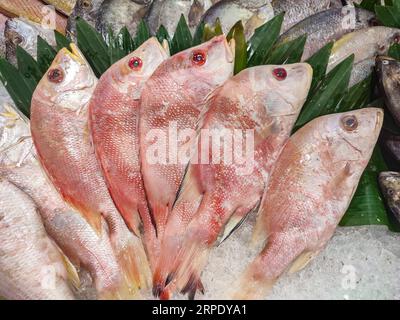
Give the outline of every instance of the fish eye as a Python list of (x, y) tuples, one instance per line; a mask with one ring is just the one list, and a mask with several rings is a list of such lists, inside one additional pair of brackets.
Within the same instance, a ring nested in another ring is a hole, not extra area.
[(195, 51), (194, 53), (193, 51), (192, 58), (191, 57), (193, 64), (198, 65), (196, 66), (201, 66), (205, 64), (207, 59), (206, 60), (206, 56), (205, 52), (199, 51)]
[(143, 61), (138, 57), (132, 57), (129, 61), (129, 66), (131, 69), (136, 71), (141, 69), (142, 65), (143, 65)]
[(389, 196), (394, 196), (395, 195), (395, 191), (391, 188), (389, 188), (388, 191), (387, 190)]
[(18, 45), (22, 43), (24, 39), (23, 38), (23, 37), (19, 35), (15, 35), (13, 38), (12, 42), (16, 45)]
[(275, 68), (272, 73), (273, 73), (274, 76), (278, 81), (282, 81), (286, 79), (287, 77), (287, 71), (283, 68)]
[(49, 71), (47, 75), (49, 81), (53, 83), (61, 83), (64, 79), (64, 72), (59, 68), (55, 68), (50, 70)]
[(91, 8), (92, 5), (90, 0), (83, 0), (82, 2), (82, 6), (86, 9)]
[(356, 130), (358, 127), (358, 121), (356, 117), (354, 116), (346, 116), (341, 119), (342, 125), (345, 130), (350, 132)]
[(382, 63), (384, 65), (389, 65), (389, 61), (387, 60), (383, 60)]

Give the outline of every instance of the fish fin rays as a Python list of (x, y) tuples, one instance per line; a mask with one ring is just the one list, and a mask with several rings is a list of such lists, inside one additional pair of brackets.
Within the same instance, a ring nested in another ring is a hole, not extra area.
[(303, 269), (312, 261), (314, 257), (318, 255), (319, 251), (320, 250), (316, 251), (305, 251), (297, 257), (297, 258), (292, 264), (289, 268), (287, 272), (288, 274), (292, 274), (302, 270)]

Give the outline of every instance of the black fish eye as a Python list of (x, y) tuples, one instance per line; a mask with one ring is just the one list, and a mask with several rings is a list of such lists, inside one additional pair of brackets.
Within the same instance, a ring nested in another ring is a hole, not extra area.
[(87, 9), (91, 8), (92, 4), (90, 0), (83, 0), (82, 2), (82, 6), (86, 9)]
[(388, 194), (389, 196), (393, 196), (395, 193), (395, 191), (391, 188), (388, 189)]

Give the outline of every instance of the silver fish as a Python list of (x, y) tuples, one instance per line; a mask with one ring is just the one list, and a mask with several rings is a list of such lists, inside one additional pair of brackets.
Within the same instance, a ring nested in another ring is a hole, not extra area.
[(6, 53), (6, 49), (4, 32), (5, 30), (6, 22), (8, 19), (7, 17), (1, 14), (0, 15), (0, 58), (5, 58)]
[(6, 47), (6, 57), (11, 63), (16, 64), (16, 50), (17, 46), (22, 47), (26, 51), (34, 58), (36, 59), (37, 55), (37, 40), (38, 36), (39, 36), (46, 40), (51, 46), (55, 46), (56, 44), (54, 33), (54, 30), (48, 29), (44, 29), (41, 25), (22, 19), (18, 18), (15, 18), (7, 20), (5, 29)]
[(396, 172), (382, 172), (379, 176), (379, 181), (382, 192), (387, 203), (389, 207), (396, 219), (400, 222), (400, 173)]
[(135, 35), (139, 24), (146, 14), (149, 8), (150, 1), (138, 1), (140, 2), (129, 0), (105, 0), (102, 4), (99, 11), (96, 23), (96, 29), (106, 36), (110, 27), (114, 33), (118, 33), (122, 28), (126, 26), (132, 35)]
[(353, 67), (349, 83), (349, 87), (351, 87), (366, 79), (372, 72), (374, 70), (375, 62), (375, 57), (371, 57), (373, 58), (368, 58), (359, 62), (354, 64)]
[(0, 178), (0, 264), (0, 296), (12, 300), (73, 300), (74, 296), (67, 281), (67, 273), (61, 253), (46, 233), (36, 206), (29, 196), (23, 192), (10, 182)]
[(370, 26), (375, 23), (374, 14), (369, 11), (362, 9), (346, 6), (348, 7), (330, 9), (316, 14), (309, 17), (295, 25), (280, 37), (279, 42), (280, 43), (291, 41), (299, 37), (306, 34), (307, 38), (302, 58), (302, 62), (306, 60), (328, 43), (341, 37), (345, 34)]

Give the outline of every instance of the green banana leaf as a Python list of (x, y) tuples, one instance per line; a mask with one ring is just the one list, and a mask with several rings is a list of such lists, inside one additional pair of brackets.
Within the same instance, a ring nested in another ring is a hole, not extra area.
[(151, 37), (150, 29), (149, 28), (146, 22), (142, 19), (138, 27), (137, 33), (134, 39), (135, 46), (138, 47)]
[(171, 55), (175, 54), (191, 47), (192, 45), (193, 39), (185, 18), (182, 14), (178, 23), (175, 33), (171, 42)]
[(400, 26), (400, 0), (392, 0), (393, 4), (393, 6), (388, 6), (376, 5), (375, 8), (376, 15), (381, 23), (386, 26), (388, 27), (392, 27), (399, 28)]
[(347, 91), (354, 59), (354, 55), (351, 55), (334, 68), (321, 82), (316, 89), (315, 94), (310, 96), (306, 102), (298, 119), (295, 126), (295, 131), (310, 121), (320, 116), (332, 113), (336, 111), (336, 107), (344, 95), (342, 93)]
[(397, 60), (400, 60), (400, 44), (396, 44), (398, 43), (394, 44), (389, 48), (388, 55), (393, 58)]
[(230, 30), (227, 36), (227, 42), (234, 38), (235, 42), (235, 60), (234, 75), (246, 68), (247, 60), (247, 45), (244, 32), (244, 28), (242, 22), (243, 21), (238, 21)]
[(212, 25), (206, 24), (203, 31), (203, 42), (205, 42), (211, 40), (213, 37), (224, 34), (223, 33), (221, 24), (219, 18), (217, 18), (214, 24), (215, 25)]
[(43, 74), (39, 67), (38, 63), (21, 47), (17, 46), (16, 53), (18, 69), (20, 73), (24, 78), (26, 82), (30, 84), (31, 89), (32, 93), (35, 89), (38, 83), (42, 79)]
[(169, 46), (170, 49), (171, 45), (171, 39), (169, 35), (167, 30), (166, 29), (163, 25), (161, 25), (156, 34), (156, 36), (159, 42), (162, 44), (164, 40), (166, 40)]
[(193, 41), (192, 46), (196, 46), (202, 43), (203, 43), (203, 39), (205, 27), (205, 23), (202, 21), (197, 27), (194, 34), (193, 39)]
[(311, 66), (313, 69), (313, 78), (310, 90), (310, 93), (314, 93), (314, 92), (316, 88), (322, 80), (325, 77), (330, 55), (334, 44), (334, 42), (330, 42), (312, 56), (307, 61)]
[(339, 113), (353, 110), (362, 108), (368, 105), (371, 100), (374, 86), (373, 76), (372, 74), (362, 81), (350, 88), (347, 93), (339, 103), (334, 111)]
[(63, 48), (68, 48), (70, 44), (70, 41), (62, 34), (55, 30), (54, 32), (57, 46), (56, 48), (58, 52), (60, 50)]
[[(381, 4), (382, 1), (380, 0), (364, 0), (359, 4), (355, 3), (355, 6), (358, 7), (366, 9), (370, 11), (375, 12), (375, 5)], [(385, 0), (385, 4), (389, 6), (392, 5), (392, 1), (388, 0)]]

